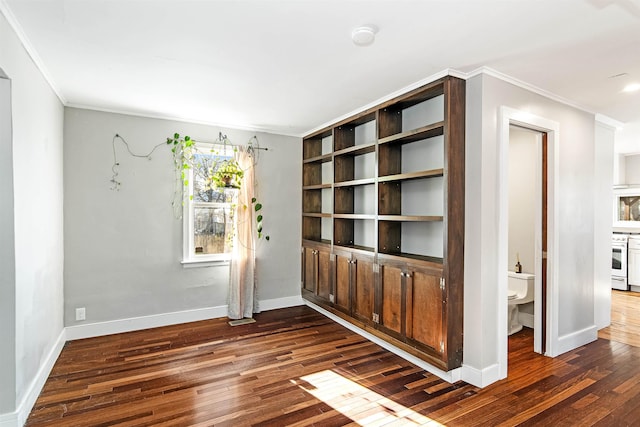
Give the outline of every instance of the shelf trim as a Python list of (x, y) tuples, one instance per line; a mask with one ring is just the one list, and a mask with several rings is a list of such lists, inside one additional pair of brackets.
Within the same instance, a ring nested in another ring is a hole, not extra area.
[(378, 215), (378, 221), (388, 221), (411, 222), (439, 222), (444, 220), (444, 216), (429, 216), (407, 215)]
[(404, 262), (417, 262), (421, 264), (426, 264), (436, 266), (436, 268), (443, 269), (444, 263), (443, 258), (433, 257), (425, 255), (421, 255), (401, 252), (390, 253), (378, 251), (378, 258), (383, 261), (388, 260), (396, 260)]
[(358, 186), (365, 185), (371, 185), (375, 184), (375, 178), (366, 178), (362, 179), (337, 182), (333, 184), (335, 188), (342, 187)]
[(303, 164), (314, 163), (322, 163), (329, 162), (333, 160), (333, 153), (329, 153), (323, 154), (319, 156), (315, 156), (310, 158), (304, 159), (303, 160)]
[(304, 186), (302, 187), (303, 191), (306, 190), (316, 190), (327, 189), (331, 189), (332, 185), (331, 183), (325, 183), (323, 184), (310, 185)]
[(376, 142), (374, 141), (364, 144), (356, 145), (349, 147), (333, 152), (334, 157), (338, 156), (349, 155), (354, 156), (372, 153), (375, 152)]
[(435, 169), (415, 172), (390, 175), (382, 176), (378, 177), (378, 182), (382, 182), (401, 181), (428, 178), (442, 177), (444, 174), (444, 168)]
[(375, 220), (376, 216), (377, 215), (371, 214), (335, 214), (334, 212), (333, 217), (335, 219), (344, 219), (365, 220)]
[(437, 136), (444, 135), (444, 121), (440, 121), (427, 126), (385, 137), (378, 140), (378, 144), (383, 145), (381, 144), (399, 143), (403, 144), (417, 141)]
[(356, 251), (363, 254), (368, 255), (374, 256), (375, 254), (375, 248), (373, 247), (367, 247), (359, 245), (344, 245), (336, 243), (334, 243), (334, 250), (338, 250), (338, 251), (342, 250), (349, 251)]
[(324, 218), (331, 218), (332, 214), (330, 213), (325, 213), (307, 212), (303, 212), (302, 215), (304, 217)]

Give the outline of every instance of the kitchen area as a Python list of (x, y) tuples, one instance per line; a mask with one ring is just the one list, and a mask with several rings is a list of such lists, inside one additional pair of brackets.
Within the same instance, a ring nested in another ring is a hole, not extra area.
[(611, 277), (612, 289), (627, 291), (640, 292), (640, 154), (626, 155), (619, 155), (615, 158), (614, 169), (613, 208), (612, 261), (612, 272)]

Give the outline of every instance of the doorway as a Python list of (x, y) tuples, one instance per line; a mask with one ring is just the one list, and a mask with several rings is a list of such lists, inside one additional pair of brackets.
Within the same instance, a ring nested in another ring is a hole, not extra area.
[(557, 356), (558, 341), (557, 320), (558, 316), (557, 295), (557, 270), (553, 264), (558, 238), (555, 228), (557, 221), (557, 203), (555, 202), (554, 179), (558, 174), (557, 153), (558, 148), (557, 139), (559, 128), (558, 123), (532, 114), (507, 107), (501, 107), (498, 125), (498, 213), (499, 221), (497, 241), (498, 252), (497, 269), (498, 296), (505, 307), (498, 315), (498, 367), (500, 378), (507, 378), (508, 349), (507, 323), (508, 319), (506, 306), (507, 296), (508, 271), (514, 269), (509, 258), (509, 132), (511, 126), (529, 130), (536, 135), (536, 164), (535, 169), (537, 186), (533, 198), (535, 202), (535, 241), (532, 270), (535, 277), (535, 290), (533, 311), (534, 351), (552, 357)]
[[(545, 353), (545, 316), (542, 315), (540, 331), (536, 330), (535, 320), (537, 311), (539, 316), (546, 312), (546, 282), (545, 278), (546, 268), (546, 228), (547, 206), (546, 202), (547, 166), (547, 133), (510, 123), (509, 128), (508, 166), (508, 257), (507, 261), (510, 280), (516, 283), (518, 291), (515, 301), (522, 301), (517, 304), (517, 309), (509, 312), (508, 327), (511, 333), (523, 327), (533, 329), (535, 334), (540, 334), (541, 353)], [(526, 291), (535, 283), (541, 291), (536, 299), (533, 289)], [(534, 310), (539, 305), (541, 310)]]

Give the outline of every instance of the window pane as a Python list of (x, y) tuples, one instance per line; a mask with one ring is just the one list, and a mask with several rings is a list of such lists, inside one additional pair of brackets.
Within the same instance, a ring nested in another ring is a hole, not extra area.
[(220, 203), (231, 202), (230, 195), (223, 190), (216, 190), (211, 187), (211, 177), (221, 162), (232, 158), (232, 156), (217, 155), (212, 153), (198, 153), (194, 155), (195, 159), (193, 171), (193, 201), (198, 202), (215, 202)]
[(231, 252), (231, 249), (233, 224), (230, 207), (194, 207), (194, 237), (195, 255), (217, 254), (220, 253)]

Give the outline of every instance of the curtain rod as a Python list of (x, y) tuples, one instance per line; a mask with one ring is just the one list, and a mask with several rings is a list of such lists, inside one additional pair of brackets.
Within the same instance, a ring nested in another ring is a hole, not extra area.
[(242, 147), (246, 146), (254, 150), (261, 150), (268, 151), (268, 148), (264, 148), (257, 146), (253, 146), (252, 141), (254, 140), (258, 142), (257, 136), (252, 136), (246, 144), (237, 144), (230, 142), (228, 136), (219, 132), (218, 138), (215, 142), (201, 140), (193, 138), (196, 143), (200, 142), (202, 143), (222, 145), (226, 145), (234, 147)]

